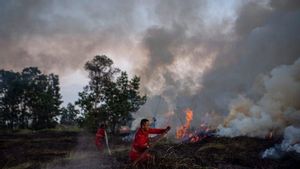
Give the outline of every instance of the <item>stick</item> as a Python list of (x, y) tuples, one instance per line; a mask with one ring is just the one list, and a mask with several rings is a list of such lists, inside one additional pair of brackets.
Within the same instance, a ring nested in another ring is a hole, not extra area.
[(108, 151), (109, 155), (112, 155), (108, 144), (108, 139), (106, 131), (104, 129), (105, 135), (106, 144)]
[(160, 138), (159, 138), (147, 149), (138, 157), (140, 158), (138, 158), (133, 162), (133, 166), (135, 166), (142, 158), (145, 154), (149, 152), (150, 148), (152, 148), (156, 145), (157, 145), (158, 142), (161, 141), (166, 134), (169, 130), (166, 130), (165, 132), (161, 134)]

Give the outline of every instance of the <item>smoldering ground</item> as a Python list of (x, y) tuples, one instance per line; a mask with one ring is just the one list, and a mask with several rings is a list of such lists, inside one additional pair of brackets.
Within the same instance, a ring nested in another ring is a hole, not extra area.
[[(115, 155), (114, 156), (110, 156), (107, 151), (105, 147), (103, 152), (99, 152), (96, 147), (94, 143), (94, 135), (84, 132), (78, 136), (77, 140), (77, 144), (76, 148), (69, 153), (69, 155), (64, 158), (60, 159), (54, 160), (51, 162), (46, 164), (41, 168), (54, 169), (64, 169), (62, 168), (71, 169), (80, 169), (84, 168), (95, 169), (102, 169), (121, 168), (122, 165), (125, 165), (124, 162), (117, 161)], [(121, 149), (129, 145), (122, 145), (124, 146), (119, 146), (118, 149)], [(112, 146), (112, 142), (114, 141), (110, 139), (110, 146)], [(112, 152), (115, 153), (117, 152)]]

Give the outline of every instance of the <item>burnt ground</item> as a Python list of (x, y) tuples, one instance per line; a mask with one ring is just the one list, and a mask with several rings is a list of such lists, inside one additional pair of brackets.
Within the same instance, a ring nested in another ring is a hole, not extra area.
[[(263, 139), (244, 137), (229, 138), (219, 137), (210, 137), (196, 143), (180, 143), (174, 144), (166, 143), (158, 145), (152, 150), (152, 154), (155, 154), (156, 160), (147, 164), (141, 164), (136, 168), (158, 169), (156, 168), (167, 169), (295, 169), (300, 167), (300, 158), (294, 154), (288, 154), (281, 159), (262, 159), (261, 155), (264, 150), (271, 147), (275, 144), (280, 143), (281, 139)], [(132, 166), (128, 165), (123, 168), (133, 168)], [(119, 161), (122, 159), (119, 156)]]
[(77, 144), (77, 140), (78, 132), (61, 132), (45, 131), (43, 132), (39, 132), (22, 134), (12, 133), (4, 134), (0, 134), (0, 168), (28, 168), (26, 169), (35, 168), (40, 168), (41, 164), (52, 160), (58, 158), (62, 158), (66, 157), (69, 153)]
[(55, 132), (43, 132), (27, 134), (0, 134), (0, 168), (13, 169), (32, 169), (36, 168), (55, 169), (126, 169), (133, 168), (162, 169), (211, 169), (215, 168), (222, 169), (251, 169), (255, 168), (260, 169), (281, 169), (298, 168), (300, 165), (300, 160), (291, 154), (286, 155), (284, 158), (276, 160), (268, 159), (261, 159), (261, 153), (267, 148), (271, 147), (276, 143), (280, 143), (280, 140), (273, 140), (244, 137), (231, 138), (215, 137), (206, 138), (199, 142), (195, 143), (172, 143), (165, 140), (151, 150), (151, 153), (156, 156), (156, 160), (148, 164), (141, 164), (136, 167), (131, 166), (128, 160), (128, 155), (130, 147), (130, 143), (123, 143), (119, 137), (110, 138), (112, 156), (109, 156), (107, 152), (99, 153), (94, 144), (94, 135), (83, 132)]

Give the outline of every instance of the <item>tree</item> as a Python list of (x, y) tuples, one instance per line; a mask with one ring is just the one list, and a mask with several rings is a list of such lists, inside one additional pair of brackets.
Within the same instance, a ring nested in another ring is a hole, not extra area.
[(85, 64), (85, 68), (89, 73), (90, 82), (79, 95), (79, 100), (75, 103), (80, 107), (84, 114), (84, 122), (89, 129), (94, 130), (96, 129), (99, 123), (106, 123), (113, 133), (115, 132), (117, 128), (121, 123), (122, 119), (127, 121), (131, 119), (131, 112), (134, 112), (138, 110), (140, 106), (144, 104), (146, 100), (146, 96), (140, 96), (139, 89), (139, 78), (135, 76), (132, 80), (128, 80), (127, 72), (121, 72), (120, 69), (113, 67), (113, 61), (105, 55), (96, 56), (90, 61)]
[(88, 85), (84, 88), (84, 91), (79, 93), (79, 100), (75, 103), (80, 106), (85, 115), (85, 122), (86, 126), (91, 130), (96, 130), (99, 123), (102, 123), (106, 121), (105, 115), (106, 116), (105, 106), (101, 105), (104, 103), (105, 95), (104, 89), (106, 86), (106, 84), (112, 80), (114, 74), (118, 73), (119, 71), (118, 69), (113, 67), (113, 61), (106, 56), (102, 55), (103, 56), (95, 56), (92, 60), (87, 62), (84, 67), (89, 73), (90, 80)]
[(34, 91), (29, 93), (32, 93), (31, 99), (32, 109), (32, 116), (33, 120), (32, 123), (32, 127), (35, 129), (51, 128), (55, 127), (57, 119), (56, 118), (60, 113), (60, 106), (62, 102), (61, 99), (58, 76), (53, 74), (47, 75), (41, 74), (39, 75), (38, 75), (33, 84), (32, 88)]
[(14, 129), (18, 127), (18, 116), (20, 112), (18, 108), (21, 99), (22, 89), (20, 86), (21, 83), (19, 78), (21, 74), (10, 71), (0, 70), (0, 120), (0, 124), (2, 128), (7, 128)]
[(24, 85), (24, 92), (22, 98), (22, 106), (21, 104), (22, 114), (21, 121), (23, 121), (22, 123), (22, 127), (27, 128), (29, 128), (33, 125), (31, 124), (35, 124), (37, 120), (36, 117), (37, 116), (36, 108), (38, 97), (36, 91), (36, 82), (40, 75), (42, 74), (40, 70), (36, 67), (27, 67), (29, 68), (24, 68), (21, 73), (21, 77)]
[(140, 96), (139, 90), (140, 78), (136, 76), (130, 80), (128, 80), (128, 76), (126, 72), (121, 72), (121, 75), (117, 78), (116, 82), (111, 82), (111, 83), (106, 89), (106, 99), (105, 99), (107, 107), (109, 108), (109, 122), (111, 123), (113, 132), (116, 132), (118, 127), (120, 127), (120, 125), (126, 125), (133, 120), (131, 113), (132, 112), (136, 112), (140, 107), (142, 105), (146, 102), (146, 96)]
[(57, 118), (61, 111), (60, 106), (62, 102), (61, 97), (62, 99), (61, 93), (60, 95), (59, 79), (58, 75), (50, 74), (49, 74), (47, 78), (48, 84), (47, 82), (47, 87), (46, 92), (48, 99), (48, 104), (45, 104), (48, 106), (45, 112), (47, 118), (46, 119), (46, 126), (49, 127), (54, 127), (56, 124), (58, 120)]
[(28, 68), (24, 68), (21, 73), (10, 71), (0, 70), (0, 127), (12, 129), (25, 128), (41, 129), (45, 128), (54, 127), (55, 123), (55, 119), (59, 114), (60, 109), (61, 99), (59, 84), (59, 77), (53, 74), (47, 75), (42, 74), (40, 70), (36, 67), (30, 67)]
[(77, 116), (79, 113), (79, 112), (75, 107), (73, 104), (69, 103), (68, 103), (67, 107), (62, 108), (61, 118), (60, 123), (66, 125), (75, 125), (77, 120)]

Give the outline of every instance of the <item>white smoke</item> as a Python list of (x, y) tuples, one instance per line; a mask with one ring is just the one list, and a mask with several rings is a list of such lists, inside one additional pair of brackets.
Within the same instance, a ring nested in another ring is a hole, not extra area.
[(275, 145), (275, 146), (264, 151), (264, 152), (262, 155), (263, 158), (279, 158), (285, 154), (287, 152), (293, 152), (300, 153), (300, 128), (297, 128), (293, 126), (289, 126), (285, 129), (284, 134), (284, 139), (280, 145)]
[[(274, 131), (278, 134), (282, 133), (285, 127), (292, 125), (297, 126), (300, 124), (300, 85), (300, 58), (292, 65), (284, 65), (274, 68), (269, 75), (265, 75), (261, 84), (264, 89), (262, 96), (258, 101), (251, 100), (245, 96), (242, 96), (232, 101), (230, 108), (230, 112), (223, 125), (218, 126), (218, 134), (222, 136), (227, 136), (232, 137), (244, 135), (255, 137), (265, 137), (269, 132)], [(291, 140), (295, 133), (286, 133), (292, 130), (287, 128), (285, 131), (285, 137), (287, 137)]]

